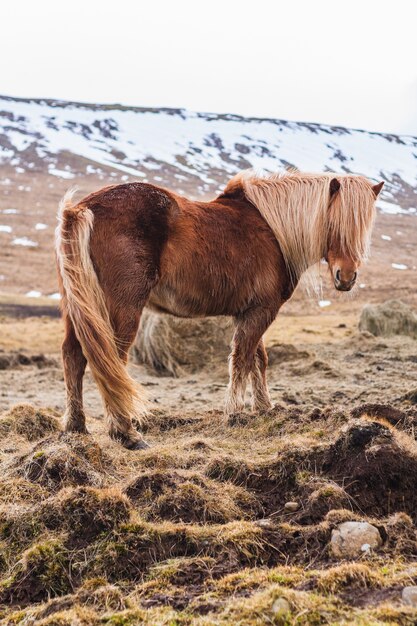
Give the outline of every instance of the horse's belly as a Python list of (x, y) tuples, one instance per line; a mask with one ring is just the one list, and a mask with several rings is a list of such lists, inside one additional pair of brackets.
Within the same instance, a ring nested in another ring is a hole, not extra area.
[(169, 285), (159, 283), (152, 291), (147, 306), (157, 311), (168, 313), (180, 317), (191, 317), (225, 315), (236, 315), (239, 309), (239, 295), (232, 290), (225, 289), (220, 293), (214, 289), (202, 289), (197, 286), (186, 288), (174, 288)]

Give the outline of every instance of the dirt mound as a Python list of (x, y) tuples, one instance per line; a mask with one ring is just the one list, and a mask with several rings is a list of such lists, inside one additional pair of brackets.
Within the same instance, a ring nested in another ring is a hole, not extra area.
[(397, 426), (408, 419), (405, 412), (391, 405), (374, 403), (368, 403), (370, 404), (365, 404), (353, 409), (351, 412), (352, 417), (357, 418), (364, 416), (373, 417), (387, 420), (392, 426)]
[(42, 354), (28, 355), (23, 352), (5, 352), (0, 349), (0, 370), (13, 369), (23, 366), (35, 366), (39, 369), (42, 369), (52, 367), (57, 367), (58, 363), (55, 359), (49, 358)]
[(87, 542), (99, 534), (112, 529), (119, 524), (128, 521), (131, 513), (131, 506), (128, 499), (116, 488), (95, 489), (91, 487), (81, 486), (81, 487), (62, 489), (57, 496), (44, 503), (42, 509), (42, 520), (46, 527), (53, 530), (58, 529), (67, 531), (71, 537), (79, 542)]
[(340, 375), (335, 371), (334, 371), (330, 364), (321, 360), (316, 359), (310, 363), (305, 364), (292, 368), (293, 373), (298, 376), (307, 376), (312, 374), (315, 375), (319, 372), (321, 372), (324, 378), (336, 378)]
[(19, 501), (28, 502), (38, 502), (49, 495), (47, 490), (40, 485), (31, 482), (22, 478), (2, 478), (0, 481), (0, 504), (15, 503)]
[(417, 477), (417, 447), (414, 441), (402, 433), (397, 433), (380, 422), (358, 419), (349, 424), (343, 431), (334, 444), (324, 453), (320, 470), (340, 484), (344, 482), (346, 491), (353, 501), (355, 506), (369, 515), (384, 516), (396, 511), (404, 511), (417, 520), (417, 492), (415, 488)]
[(145, 310), (142, 315), (138, 335), (133, 351), (134, 356), (137, 362), (145, 364), (158, 373), (165, 375), (179, 376), (186, 372), (195, 372), (221, 364), (226, 367), (233, 331), (232, 324), (230, 318), (220, 317), (210, 317), (199, 319), (182, 319), (166, 314), (160, 314)]
[(145, 473), (134, 479), (127, 487), (125, 492), (134, 503), (142, 516), (156, 521), (166, 519), (178, 522), (197, 523), (225, 523), (238, 519), (244, 519), (260, 513), (261, 508), (255, 497), (242, 488), (231, 484), (220, 485), (216, 482), (193, 472), (173, 472), (168, 475), (164, 472), (158, 470)]
[(85, 436), (76, 434), (67, 434), (61, 436), (60, 440), (48, 439), (36, 445), (32, 451), (19, 459), (15, 465), (13, 471), (14, 475), (36, 483), (54, 491), (63, 487), (84, 485), (101, 486), (104, 482), (103, 472), (105, 468), (106, 460), (98, 444)]
[(11, 604), (41, 601), (47, 599), (49, 595), (63, 595), (72, 589), (71, 580), (69, 556), (61, 542), (57, 540), (50, 540), (42, 543), (38, 543), (23, 553), (22, 557), (16, 564), (10, 577), (0, 590), (0, 602), (6, 602)]
[(286, 363), (286, 362), (301, 359), (305, 359), (309, 357), (310, 353), (304, 350), (297, 349), (293, 344), (274, 343), (267, 348), (268, 360), (269, 365), (275, 365), (283, 362)]
[(60, 430), (60, 425), (58, 419), (59, 413), (50, 409), (39, 409), (27, 404), (19, 404), (4, 413), (0, 416), (0, 439), (14, 434), (19, 435), (25, 438), (29, 441), (34, 441), (40, 439), (46, 435)]
[[(75, 594), (70, 594), (52, 599), (37, 612), (36, 619), (36, 624), (47, 624), (56, 626), (63, 624), (82, 626), (82, 625), (89, 626), (98, 622), (98, 617), (95, 611), (103, 612), (116, 611), (125, 611), (132, 603), (124, 596), (122, 590), (114, 585), (107, 584), (105, 580), (99, 579), (94, 579), (86, 582)], [(74, 609), (71, 608), (75, 605)]]
[[(360, 417), (375, 418), (385, 421), (397, 429), (405, 432), (415, 440), (417, 437), (416, 429), (417, 425), (417, 410), (413, 407), (408, 407), (403, 410), (397, 408), (389, 404), (370, 403), (359, 406), (353, 409), (351, 412), (352, 417), (356, 418)], [(409, 398), (407, 393), (403, 400), (408, 400)]]
[(359, 329), (362, 331), (367, 331), (377, 336), (406, 335), (417, 339), (417, 315), (411, 308), (399, 300), (390, 300), (380, 305), (366, 305), (362, 311), (359, 322)]
[[(154, 448), (134, 455), (111, 445), (106, 453), (88, 436), (50, 433), (18, 457), (7, 451), (0, 459), (3, 472), (0, 482), (0, 619), (9, 624), (143, 624), (158, 626), (184, 622), (190, 625), (288, 623), (277, 617), (283, 605), (295, 616), (306, 615), (299, 623), (309, 625), (314, 614), (317, 623), (337, 622), (342, 614), (353, 623), (369, 623), (370, 607), (382, 612), (385, 599), (395, 602), (405, 582), (417, 580), (411, 561), (417, 552), (415, 484), (417, 480), (417, 459), (414, 440), (401, 428), (411, 409), (369, 404), (355, 407), (352, 415), (336, 406), (313, 410), (303, 405), (291, 408), (278, 405), (265, 413), (242, 414), (227, 422), (216, 411), (174, 415), (160, 410), (148, 433)], [(330, 552), (332, 532), (346, 521), (365, 521), (377, 527), (383, 542), (376, 550), (352, 563), (342, 562)], [(406, 624), (398, 604), (394, 617), (379, 623)]]
[[(413, 486), (417, 478), (417, 446), (413, 437), (408, 435), (409, 423), (402, 425), (405, 432), (400, 432), (389, 427), (387, 423), (361, 418), (350, 420), (341, 427), (340, 433), (334, 442), (304, 449), (300, 447), (296, 450), (284, 450), (278, 457), (267, 462), (257, 463), (225, 455), (211, 460), (206, 467), (206, 475), (212, 479), (241, 486), (254, 495), (261, 505), (266, 516), (273, 514), (276, 520), (288, 519), (301, 524), (319, 523), (330, 510), (347, 508), (373, 516), (385, 516), (397, 511), (404, 512), (417, 519), (417, 495)], [(389, 415), (389, 409), (380, 405), (364, 405), (355, 410), (356, 414), (364, 415), (379, 408), (385, 416)], [(298, 510), (288, 513), (284, 506), (287, 501), (300, 502)], [(334, 411), (320, 413), (322, 421), (327, 419), (334, 424)], [(314, 410), (309, 416), (315, 423), (316, 417)]]

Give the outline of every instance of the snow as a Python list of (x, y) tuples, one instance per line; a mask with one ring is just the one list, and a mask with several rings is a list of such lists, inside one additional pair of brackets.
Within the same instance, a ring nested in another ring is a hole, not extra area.
[(327, 300), (320, 300), (318, 303), (321, 308), (323, 308), (327, 307), (331, 305), (331, 301)]
[(0, 232), (7, 233), (11, 233), (13, 228), (7, 225), (0, 225)]
[(407, 270), (408, 268), (407, 266), (403, 264), (393, 263), (391, 264), (392, 268), (399, 270)]
[[(220, 170), (228, 177), (247, 167), (272, 171), (283, 169), (288, 163), (306, 171), (339, 171), (345, 168), (354, 173), (361, 173), (376, 181), (385, 179), (384, 200), (379, 200), (378, 205), (385, 213), (416, 213), (415, 209), (401, 209), (392, 198), (396, 190), (394, 177), (398, 177), (415, 188), (417, 181), (416, 155), (417, 151), (417, 139), (409, 136), (397, 136), (337, 128), (325, 125), (202, 114), (187, 111), (145, 110), (122, 110), (116, 107), (103, 109), (57, 102), (53, 105), (42, 102), (0, 99), (2, 110), (12, 111), (15, 122), (8, 119), (0, 120), (0, 133), (4, 131), (17, 155), (32, 143), (40, 158), (49, 158), (65, 151), (78, 155), (100, 166), (110, 167), (125, 174), (146, 178), (146, 172), (168, 166), (181, 176), (198, 176), (203, 184), (216, 185), (211, 177), (213, 170)], [(74, 173), (51, 166), (50, 174), (62, 178), (74, 178)], [(10, 160), (12, 151), (0, 148), (0, 159)]]
[(50, 294), (48, 297), (51, 299), (56, 300), (60, 300), (61, 298), (61, 297), (60, 293), (56, 292), (57, 293)]
[(67, 179), (71, 179), (75, 177), (75, 176), (76, 175), (71, 172), (70, 171), (57, 169), (53, 167), (51, 168), (52, 167), (48, 168), (48, 173), (54, 176), (61, 178)]
[(42, 230), (46, 230), (44, 229), (48, 228), (47, 224), (41, 223), (37, 223), (35, 226), (35, 230), (39, 231)]
[(392, 238), (390, 236), (386, 235), (381, 235), (381, 239), (385, 240), (386, 241), (391, 241)]
[(399, 206), (398, 205), (391, 202), (380, 200), (377, 202), (377, 206), (383, 213), (392, 214), (403, 214), (408, 212)]
[(89, 165), (86, 166), (86, 173), (89, 174), (96, 174), (102, 173), (102, 172), (101, 168), (96, 168), (89, 164)]
[(5, 209), (2, 211), (4, 215), (5, 214), (17, 214), (19, 210), (11, 208), (9, 209)]
[(41, 297), (42, 293), (40, 291), (32, 290), (24, 294), (28, 297), (35, 298)]
[(37, 247), (38, 245), (39, 244), (29, 239), (29, 238), (25, 236), (23, 237), (16, 238), (11, 242), (15, 245), (17, 245), (29, 247)]

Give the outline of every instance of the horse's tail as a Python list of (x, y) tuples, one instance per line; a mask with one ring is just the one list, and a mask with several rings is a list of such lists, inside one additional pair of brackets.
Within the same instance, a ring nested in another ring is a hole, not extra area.
[(65, 195), (60, 204), (58, 216), (59, 222), (56, 232), (56, 250), (59, 272), (61, 276), (64, 294), (63, 305), (66, 309), (74, 326), (75, 332), (99, 389), (111, 421), (122, 434), (130, 427), (130, 418), (142, 416), (146, 411), (146, 401), (139, 385), (130, 377), (118, 351), (115, 337), (103, 291), (99, 283), (90, 255), (90, 237), (93, 229), (94, 215), (90, 208), (82, 203), (72, 205), (73, 189)]

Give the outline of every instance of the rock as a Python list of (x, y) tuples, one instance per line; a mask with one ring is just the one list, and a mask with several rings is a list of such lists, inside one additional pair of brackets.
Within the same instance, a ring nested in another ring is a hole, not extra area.
[(132, 351), (136, 362), (146, 364), (153, 370), (163, 375), (178, 376), (185, 373), (194, 373), (221, 364), (226, 368), (233, 332), (233, 325), (230, 318), (220, 316), (194, 319), (185, 319), (166, 314), (161, 314), (145, 309), (142, 315), (137, 338)]
[(286, 511), (291, 512), (295, 512), (300, 509), (300, 504), (297, 502), (291, 501), (286, 503), (285, 502), (284, 508)]
[(410, 307), (399, 300), (391, 300), (379, 305), (366, 305), (362, 311), (359, 322), (359, 330), (364, 331), (368, 331), (375, 336), (406, 335), (417, 339), (417, 315)]
[(331, 549), (333, 556), (340, 558), (347, 558), (356, 557), (376, 549), (382, 544), (382, 539), (379, 530), (374, 526), (366, 522), (359, 522), (349, 521), (343, 523), (337, 528), (332, 531), (331, 542)]
[(274, 602), (272, 606), (272, 613), (276, 616), (283, 616), (291, 611), (291, 608), (289, 603), (285, 598), (281, 597), (278, 597)]
[(408, 606), (417, 607), (417, 586), (408, 586), (403, 589), (402, 594), (402, 602)]
[(261, 518), (263, 519), (256, 520), (255, 523), (258, 526), (262, 528), (270, 528), (274, 527), (274, 522), (269, 518)]

